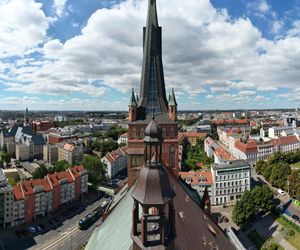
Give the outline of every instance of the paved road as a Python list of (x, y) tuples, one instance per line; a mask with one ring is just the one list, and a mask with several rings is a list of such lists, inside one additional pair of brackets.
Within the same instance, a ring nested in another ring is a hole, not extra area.
[[(29, 237), (20, 239), (15, 236), (14, 231), (17, 229), (0, 231), (0, 249), (9, 250), (35, 249), (40, 250), (48, 250), (57, 249), (62, 250), (77, 249), (88, 240), (96, 226), (102, 221), (100, 220), (94, 223), (89, 229), (85, 230), (78, 230), (78, 224), (79, 220), (101, 204), (105, 200), (106, 199), (102, 198), (85, 207), (82, 212), (78, 212), (74, 214), (69, 215), (70, 218), (63, 217), (61, 210), (54, 215), (61, 220), (51, 229), (47, 228), (45, 232), (35, 236), (36, 237)], [(26, 228), (24, 226), (20, 228)], [(43, 220), (47, 220), (46, 218)]]
[(101, 222), (101, 218), (95, 223), (87, 230), (78, 230), (78, 224), (79, 220), (101, 204), (105, 200), (103, 199), (98, 201), (87, 207), (86, 211), (73, 217), (70, 219), (65, 221), (62, 226), (54, 230), (52, 230), (47, 233), (43, 235), (39, 235), (34, 238), (37, 245), (33, 246), (29, 249), (39, 250), (66, 249), (64, 250), (73, 249), (78, 249), (82, 245), (87, 242), (94, 230), (97, 225)]

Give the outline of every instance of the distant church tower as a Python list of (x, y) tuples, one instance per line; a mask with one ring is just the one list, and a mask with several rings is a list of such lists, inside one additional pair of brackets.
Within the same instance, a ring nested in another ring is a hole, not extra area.
[(24, 127), (26, 126), (29, 126), (30, 125), (29, 122), (29, 115), (28, 108), (26, 108), (24, 116), (24, 125), (23, 123)]
[(162, 155), (162, 160), (165, 166), (174, 169), (178, 169), (178, 133), (177, 110), (177, 105), (174, 91), (173, 89), (168, 102), (166, 95), (162, 58), (162, 30), (158, 23), (156, 4), (156, 0), (149, 0), (148, 6), (147, 23), (143, 30), (143, 62), (139, 98), (137, 102), (135, 92), (132, 90), (129, 106), (128, 119), (129, 117), (128, 146), (128, 178), (129, 188), (133, 185), (139, 174), (142, 165), (144, 161), (144, 145), (143, 143), (144, 131), (153, 116), (162, 129), (164, 141)]
[[(145, 151), (145, 161), (132, 192), (132, 196), (134, 200), (134, 204), (132, 212), (132, 233), (131, 235), (133, 242), (132, 250), (153, 249), (166, 249), (171, 250), (175, 249), (175, 239), (176, 235), (175, 230), (175, 210), (173, 204), (173, 200), (175, 194), (170, 185), (168, 175), (162, 165), (162, 142), (163, 144), (162, 130), (153, 118), (145, 130), (144, 142), (146, 146)], [(142, 209), (140, 217), (139, 208)]]

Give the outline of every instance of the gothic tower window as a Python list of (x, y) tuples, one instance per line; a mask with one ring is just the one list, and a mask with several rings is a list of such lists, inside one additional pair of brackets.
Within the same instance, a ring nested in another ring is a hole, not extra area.
[(133, 128), (132, 131), (132, 136), (131, 134), (132, 139), (136, 139), (136, 128)]
[(175, 167), (175, 149), (174, 145), (171, 145), (169, 149), (169, 163), (171, 167)]

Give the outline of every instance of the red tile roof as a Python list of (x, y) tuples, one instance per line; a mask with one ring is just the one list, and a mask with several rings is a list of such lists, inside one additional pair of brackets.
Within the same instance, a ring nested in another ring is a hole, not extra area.
[(213, 184), (213, 181), (211, 172), (206, 172), (202, 171), (204, 172), (180, 172), (180, 175), (182, 179), (187, 179), (188, 177), (191, 181), (191, 184), (194, 185), (204, 184), (211, 185)]
[(218, 158), (224, 160), (236, 160), (236, 157), (234, 156), (230, 153), (224, 149), (220, 147), (219, 147), (214, 150), (216, 151), (214, 151)]
[(290, 144), (299, 143), (299, 142), (298, 138), (294, 135), (291, 136), (279, 137), (279, 139), (278, 139), (280, 144), (282, 145), (286, 145)]
[(245, 143), (239, 140), (235, 142), (235, 147), (241, 151), (242, 152), (247, 154), (248, 153), (257, 153), (258, 151), (256, 141), (252, 139), (251, 139), (246, 143)]
[(24, 193), (22, 191), (20, 183), (19, 185), (13, 187), (14, 199), (17, 200), (24, 200), (25, 198)]

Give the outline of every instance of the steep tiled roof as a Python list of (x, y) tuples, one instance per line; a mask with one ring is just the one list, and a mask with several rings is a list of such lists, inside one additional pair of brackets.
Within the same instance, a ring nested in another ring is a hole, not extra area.
[(75, 146), (71, 144), (67, 143), (66, 143), (63, 148), (68, 151), (73, 151), (75, 148)]
[(244, 153), (254, 153), (258, 152), (257, 147), (256, 141), (252, 139), (251, 139), (246, 143), (245, 143), (239, 140), (235, 142), (235, 147)]
[(230, 153), (224, 149), (220, 147), (219, 147), (214, 150), (216, 151), (214, 151), (218, 158), (224, 160), (236, 160), (236, 157), (234, 156)]
[(25, 197), (20, 184), (18, 185), (17, 185), (13, 187), (14, 199), (18, 201), (19, 200), (24, 200), (25, 198)]

